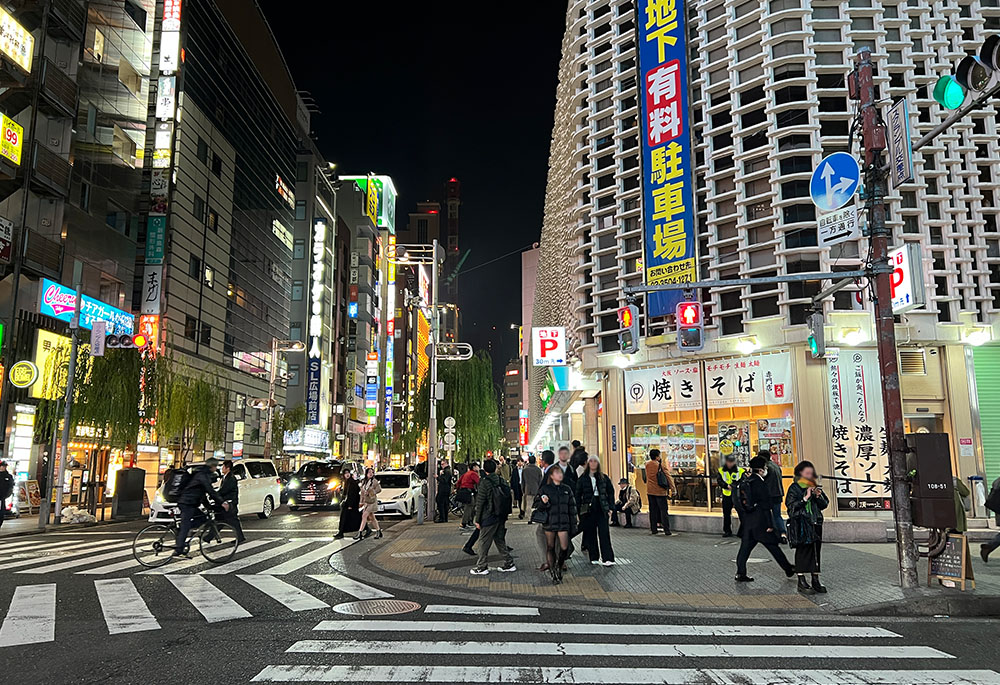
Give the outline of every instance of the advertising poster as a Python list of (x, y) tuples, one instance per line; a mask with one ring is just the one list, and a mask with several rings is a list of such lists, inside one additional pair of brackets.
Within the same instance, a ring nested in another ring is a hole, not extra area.
[(751, 456), (750, 451), (750, 426), (748, 422), (721, 422), (718, 427), (719, 449), (720, 461), (731, 454), (736, 456), (738, 466), (748, 467)]
[(692, 363), (642, 369), (629, 369), (625, 371), (626, 414), (639, 414), (702, 409), (701, 381), (700, 364)]
[(660, 426), (656, 424), (650, 425), (638, 425), (633, 427), (633, 432), (629, 443), (634, 447), (638, 448), (641, 453), (652, 447), (659, 447), (660, 443)]
[(699, 467), (697, 446), (699, 442), (695, 432), (695, 426), (692, 422), (684, 424), (668, 424), (663, 429), (664, 434), (660, 439), (660, 450), (667, 462), (669, 468), (674, 474), (681, 471), (697, 469)]
[(889, 476), (888, 447), (881, 398), (881, 382), (875, 350), (854, 350), (847, 354), (841, 354), (836, 360), (828, 359), (828, 392), (831, 414), (830, 434), (833, 453), (834, 477), (861, 481), (838, 480), (836, 486), (838, 507), (841, 511), (860, 510), (891, 510), (891, 490), (886, 480)]
[(795, 468), (792, 440), (792, 420), (788, 417), (778, 419), (758, 419), (756, 422), (758, 443), (761, 449), (766, 449), (771, 453), (773, 461), (783, 468)]
[(762, 354), (707, 361), (705, 365), (706, 376), (705, 381), (709, 408), (724, 408), (736, 406), (760, 406), (792, 403), (791, 386), (791, 358), (788, 352), (773, 354)]

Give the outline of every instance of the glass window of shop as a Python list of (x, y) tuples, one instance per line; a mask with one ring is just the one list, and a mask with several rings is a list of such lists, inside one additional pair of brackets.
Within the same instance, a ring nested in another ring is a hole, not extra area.
[(702, 374), (700, 362), (639, 369), (630, 369), (625, 372), (626, 413), (626, 457), (628, 477), (639, 491), (643, 501), (647, 503), (645, 476), (645, 466), (651, 449), (659, 449), (663, 460), (673, 477), (677, 492), (672, 506), (706, 507), (708, 503), (708, 491), (706, 487), (706, 448)]

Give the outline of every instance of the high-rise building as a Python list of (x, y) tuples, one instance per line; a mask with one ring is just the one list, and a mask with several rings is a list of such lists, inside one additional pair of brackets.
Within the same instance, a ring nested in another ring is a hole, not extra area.
[[(641, 51), (660, 49), (659, 37), (679, 18), (679, 34), (670, 36), (689, 79), (689, 107), (673, 135), (691, 145), (691, 166), (679, 179), (693, 186), (691, 241), (697, 248), (697, 278), (734, 280), (805, 272), (859, 269), (865, 265), (866, 238), (824, 248), (819, 241), (816, 209), (809, 197), (809, 176), (824, 156), (836, 151), (858, 152), (858, 137), (850, 138), (856, 104), (849, 99), (845, 80), (857, 49), (870, 47), (877, 65), (876, 85), (884, 102), (906, 98), (915, 139), (946, 117), (930, 95), (935, 80), (1000, 28), (1000, 7), (960, 3), (946, 7), (901, 2), (772, 0), (720, 3), (703, 0), (675, 3), (677, 17), (665, 17), (647, 0), (570, 1), (562, 50), (533, 325), (564, 325), (583, 379), (602, 379), (601, 449), (615, 475), (641, 463), (648, 445), (660, 444), (675, 471), (709, 474), (723, 451), (735, 448), (740, 456), (769, 445), (787, 469), (808, 455), (822, 471), (866, 479), (864, 454), (872, 452), (875, 473), (883, 473), (887, 455), (867, 436), (879, 430), (878, 414), (858, 426), (838, 413), (842, 397), (830, 396), (831, 378), (869, 374), (869, 384), (854, 393), (879, 405), (871, 294), (862, 282), (825, 299), (827, 346), (841, 347), (840, 361), (811, 359), (804, 317), (821, 283), (739, 284), (694, 293), (704, 304), (708, 343), (700, 353), (679, 354), (674, 344), (673, 316), (647, 316), (647, 297), (638, 297), (643, 338), (640, 352), (625, 359), (618, 351), (616, 310), (628, 301), (622, 289), (644, 281), (644, 240), (655, 238), (656, 227), (644, 225), (642, 193), (657, 171), (640, 163), (643, 140), (651, 140), (645, 106), (659, 96), (646, 87), (653, 70), (637, 71)], [(998, 428), (976, 425), (971, 410), (993, 391), (977, 385), (973, 367), (997, 368), (1000, 352), (989, 346), (973, 350), (968, 345), (995, 339), (1000, 273), (996, 112), (988, 107), (969, 116), (915, 155), (915, 179), (890, 191), (888, 218), (895, 247), (918, 245), (920, 255), (912, 273), (925, 286), (926, 302), (902, 314), (898, 326), (906, 429), (949, 432), (957, 475), (1000, 475), (1000, 450), (986, 450)], [(883, 487), (843, 483), (836, 505), (841, 511), (887, 507)], [(685, 505), (702, 508), (714, 497), (701, 480), (686, 496)], [(536, 398), (547, 372), (534, 368), (532, 378), (533, 421), (545, 414)], [(846, 427), (851, 439), (830, 440)], [(806, 426), (827, 425), (831, 430), (800, 430)], [(649, 26), (651, 40), (635, 44)], [(970, 435), (975, 449), (958, 440)]]
[(501, 398), (502, 408), (501, 414), (503, 427), (503, 434), (509, 454), (520, 454), (519, 440), (520, 414), (522, 407), (522, 380), (521, 359), (514, 359), (509, 362), (505, 369)]

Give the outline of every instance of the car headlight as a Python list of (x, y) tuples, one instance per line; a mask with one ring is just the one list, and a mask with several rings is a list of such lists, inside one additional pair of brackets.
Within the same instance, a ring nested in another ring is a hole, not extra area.
[(407, 492), (403, 492), (393, 498), (394, 500), (398, 500), (403, 499), (409, 494)]
[(155, 502), (159, 503), (164, 501), (162, 495), (160, 491), (156, 491), (154, 498)]
[(288, 486), (288, 487), (292, 489), (296, 489), (299, 487), (300, 483), (298, 480), (293, 478), (289, 481)]
[(336, 478), (331, 478), (328, 482), (328, 486), (332, 488), (337, 486), (339, 482)]

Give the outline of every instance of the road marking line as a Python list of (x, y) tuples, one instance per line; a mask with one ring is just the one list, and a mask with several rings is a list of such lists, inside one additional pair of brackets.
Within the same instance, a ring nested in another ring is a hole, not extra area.
[[(8, 569), (36, 565), (43, 565), (38, 568), (44, 568), (56, 559), (62, 560), (91, 555), (98, 552), (105, 552), (116, 548), (119, 552), (123, 548), (131, 545), (131, 542), (119, 542), (108, 544), (103, 542), (100, 546), (86, 545), (67, 554), (61, 554), (57, 557), (40, 557), (12, 562), (1, 566), (0, 569)], [(34, 572), (33, 568), (29, 570), (17, 572), (20, 573), (29, 573)], [(90, 559), (86, 559), (83, 563), (89, 563)]]
[(131, 580), (127, 578), (120, 579), (104, 579), (95, 581), (95, 587), (110, 634), (127, 633), (160, 629), (160, 625), (153, 616)]
[(539, 615), (539, 610), (535, 607), (491, 606), (434, 605), (427, 605), (423, 613), (453, 614), (464, 615), (500, 615), (523, 616), (535, 616)]
[(369, 599), (392, 598), (393, 595), (367, 585), (343, 575), (329, 574), (323, 575), (309, 575), (309, 577), (331, 586), (358, 599), (364, 600)]
[(56, 542), (50, 542), (38, 545), (38, 541), (24, 542), (3, 546), (0, 550), (0, 555), (10, 552), (21, 553), (43, 549), (70, 545), (73, 544), (85, 544), (78, 540), (63, 540)]
[(544, 667), (420, 666), (369, 666), (275, 665), (264, 668), (252, 681), (258, 682), (373, 682), (465, 683), (547, 683), (604, 685), (627, 682), (642, 685), (684, 685), (714, 683), (813, 685), (894, 685), (900, 683), (912, 685), (1000, 685), (1000, 674), (986, 670), (955, 671), (951, 670), (813, 670), (715, 669)]
[(277, 556), (285, 554), (310, 543), (306, 541), (298, 541), (296, 542), (288, 542), (275, 548), (270, 549), (220, 565), (213, 566), (199, 572), (204, 575), (224, 575), (262, 562)]
[(16, 588), (9, 608), (0, 630), (0, 647), (48, 642), (55, 641), (56, 584), (22, 585)]
[(242, 618), (249, 618), (253, 616), (227, 595), (218, 589), (202, 576), (198, 575), (168, 575), (167, 578), (206, 619), (210, 623), (219, 622)]
[[(139, 572), (139, 575), (165, 575), (186, 570), (192, 567), (212, 563), (207, 560), (195, 549), (190, 559), (172, 560), (168, 562), (164, 566)], [(252, 549), (275, 541), (274, 539), (266, 538), (265, 539), (255, 540), (240, 544), (237, 550), (237, 555), (242, 551)], [(193, 544), (198, 544), (194, 540)]]
[[(411, 621), (369, 620), (326, 620), (320, 622), (313, 630), (340, 630), (366, 632), (450, 632), (499, 633), (605, 635), (621, 631), (621, 624), (585, 624), (569, 625), (558, 623), (500, 622)], [(813, 638), (898, 638), (903, 637), (884, 628), (861, 626), (770, 625), (744, 625), (738, 626), (714, 625), (634, 625), (629, 627), (629, 633), (633, 635), (740, 637), (800, 637), (806, 634)]]
[(352, 538), (338, 540), (276, 566), (260, 571), (261, 574), (276, 575), (284, 575), (302, 568), (321, 559), (331, 556), (358, 541)]
[(77, 575), (102, 575), (142, 565), (133, 555), (131, 558), (117, 563), (74, 572)]
[(954, 656), (927, 646), (841, 645), (810, 645), (808, 650), (803, 650), (801, 645), (753, 644), (749, 645), (683, 644), (599, 644), (580, 642), (527, 642), (407, 641), (371, 640), (365, 641), (343, 640), (305, 640), (296, 643), (286, 651), (295, 653), (436, 654), (468, 655), (577, 656), (629, 657), (746, 658), (836, 658), (869, 659), (889, 658), (950, 659)]
[(131, 543), (124, 543), (127, 547), (119, 549), (95, 556), (84, 556), (83, 558), (70, 560), (33, 568), (17, 571), (16, 574), (44, 574), (82, 566), (86, 566), (95, 563), (109, 560), (119, 558), (123, 556), (132, 555)]
[(271, 575), (239, 575), (237, 576), (294, 612), (330, 607), (327, 603), (322, 601), (306, 592)]

